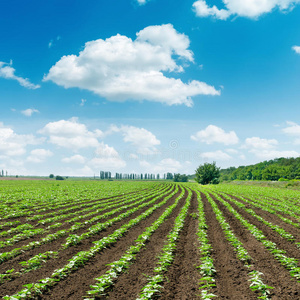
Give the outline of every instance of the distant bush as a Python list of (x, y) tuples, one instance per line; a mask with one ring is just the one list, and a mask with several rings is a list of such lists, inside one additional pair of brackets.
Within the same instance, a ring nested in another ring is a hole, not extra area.
[(178, 172), (178, 174), (174, 174), (174, 176), (173, 181), (176, 182), (188, 182), (188, 176), (184, 174), (182, 175), (181, 176)]
[(57, 175), (56, 178), (56, 180), (64, 180), (65, 178), (61, 176)]
[(290, 181), (288, 179), (284, 178), (279, 178), (278, 181)]
[(51, 178), (54, 178), (54, 174), (50, 174), (49, 177), (49, 178), (53, 179)]

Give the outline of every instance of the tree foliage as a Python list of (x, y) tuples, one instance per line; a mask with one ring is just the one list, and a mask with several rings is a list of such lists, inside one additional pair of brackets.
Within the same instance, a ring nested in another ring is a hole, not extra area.
[(196, 175), (195, 179), (198, 183), (203, 184), (218, 184), (219, 182), (220, 172), (220, 168), (217, 167), (215, 162), (211, 163), (204, 163), (204, 165), (200, 165), (197, 169), (196, 171)]
[(174, 174), (174, 178), (173, 181), (176, 182), (188, 182), (188, 176), (184, 174), (180, 175), (182, 174), (176, 173), (178, 174)]
[(280, 179), (300, 179), (300, 157), (296, 158), (279, 158), (272, 160), (266, 161), (253, 165), (245, 166), (241, 166), (237, 168), (233, 167), (221, 170), (221, 181), (236, 180), (255, 180), (276, 181)]
[(168, 179), (172, 180), (173, 178), (173, 174), (169, 172), (168, 171), (166, 178), (167, 179)]

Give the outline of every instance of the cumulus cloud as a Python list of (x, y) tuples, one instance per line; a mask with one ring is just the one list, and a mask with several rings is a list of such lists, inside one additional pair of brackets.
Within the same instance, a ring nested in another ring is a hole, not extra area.
[(238, 16), (250, 18), (257, 18), (266, 13), (271, 13), (274, 9), (278, 9), (281, 11), (288, 11), (293, 9), (295, 5), (299, 3), (300, 0), (265, 0), (261, 1), (253, 0), (242, 0), (244, 1), (236, 0), (223, 0), (223, 3), (226, 9), (219, 10), (216, 6), (209, 7), (206, 1), (202, 0), (197, 0), (199, 1), (194, 2), (193, 7), (197, 16), (201, 17), (205, 17), (212, 16), (218, 19), (226, 20), (230, 16)]
[(39, 130), (39, 133), (45, 135), (49, 137), (49, 142), (58, 146), (72, 149), (76, 151), (82, 148), (98, 147), (99, 143), (98, 138), (103, 137), (103, 132), (100, 130), (89, 131), (85, 125), (78, 122), (78, 118), (72, 118), (69, 120), (62, 120), (55, 122), (51, 122), (46, 125), (43, 129)]
[(0, 60), (0, 77), (7, 79), (16, 80), (22, 86), (28, 89), (36, 89), (40, 88), (40, 85), (36, 85), (31, 83), (29, 80), (30, 79), (20, 77), (15, 75), (15, 71), (16, 71), (12, 66), (12, 61), (9, 63), (1, 62)]
[(107, 169), (112, 170), (118, 170), (125, 167), (126, 166), (126, 162), (121, 158), (119, 154), (114, 148), (107, 145), (102, 142), (99, 145), (95, 152), (95, 157), (91, 160), (90, 160), (88, 164), (93, 168), (100, 168), (103, 170)]
[(295, 137), (294, 143), (298, 145), (300, 144), (300, 125), (294, 122), (293, 122), (287, 121), (289, 122), (286, 122), (288, 126), (285, 128), (281, 130), (286, 134), (290, 136)]
[(51, 81), (66, 88), (76, 87), (89, 90), (100, 96), (112, 101), (136, 100), (140, 101), (145, 100), (164, 103), (168, 105), (183, 104), (189, 106), (193, 104), (192, 97), (198, 95), (220, 95), (220, 91), (204, 82), (195, 80), (185, 83), (178, 79), (165, 76), (164, 72), (182, 72), (184, 67), (178, 63), (193, 62), (193, 52), (188, 49), (190, 41), (187, 36), (176, 31), (171, 24), (157, 26), (149, 26), (137, 33), (137, 38), (133, 40), (125, 36), (118, 34), (104, 40), (100, 39), (86, 43), (84, 49), (78, 56), (74, 55), (63, 56), (50, 70), (48, 74), (44, 76), (44, 81)]
[(152, 154), (157, 152), (156, 146), (161, 144), (160, 143), (160, 142), (153, 133), (143, 128), (140, 128), (132, 126), (124, 126), (124, 125), (120, 127), (120, 132), (122, 133), (124, 142), (130, 143), (131, 145), (135, 147), (137, 153), (146, 155), (148, 154)]
[(206, 127), (206, 129), (199, 131), (194, 135), (191, 136), (191, 139), (197, 141), (204, 142), (207, 144), (217, 143), (221, 143), (227, 145), (238, 144), (239, 140), (235, 132), (231, 131), (227, 133), (221, 128), (214, 125), (210, 125)]
[(224, 9), (219, 10), (215, 5), (211, 7), (210, 8), (204, 0), (200, 0), (193, 3), (193, 7), (197, 16), (200, 17), (207, 17), (211, 16), (217, 18), (217, 19), (226, 20), (231, 14), (228, 10)]
[(20, 135), (14, 132), (14, 130), (8, 127), (5, 127), (3, 123), (0, 122), (0, 155), (9, 156), (19, 156), (25, 154), (27, 145), (35, 145), (40, 143), (44, 140), (43, 139), (39, 139), (32, 135)]
[(255, 152), (255, 154), (258, 158), (268, 160), (276, 158), (285, 157), (287, 158), (292, 157), (296, 157), (300, 156), (300, 153), (292, 150), (291, 151), (287, 151), (269, 150), (261, 150), (263, 151), (259, 151)]
[(40, 112), (36, 109), (31, 108), (21, 111), (22, 114), (28, 117), (32, 116), (34, 112), (35, 113), (39, 113)]
[(172, 158), (167, 158), (163, 159), (156, 164), (152, 164), (145, 160), (141, 160), (139, 163), (141, 167), (143, 167), (146, 172), (155, 173), (166, 173), (168, 172), (173, 173), (177, 173), (181, 171), (183, 167), (181, 163), (178, 161)]
[(35, 149), (30, 152), (30, 156), (28, 156), (27, 161), (35, 163), (39, 163), (43, 162), (48, 158), (52, 156), (53, 156), (53, 154), (50, 150), (42, 149)]
[(292, 49), (298, 54), (300, 54), (300, 46), (293, 46)]
[(278, 146), (278, 141), (275, 139), (264, 139), (257, 137), (251, 137), (253, 138), (248, 138), (246, 139), (244, 145), (241, 147), (244, 148), (252, 150), (250, 151), (259, 150), (257, 151), (268, 149), (273, 149), (277, 144)]
[(300, 137), (300, 125), (294, 122), (286, 121), (288, 122), (286, 122), (288, 126), (285, 128), (281, 130), (284, 132), (284, 133), (289, 135), (292, 136)]
[(78, 155), (74, 155), (70, 157), (63, 158), (62, 161), (63, 163), (74, 164), (72, 163), (79, 164), (84, 164), (86, 162), (86, 158), (81, 155), (77, 154)]
[(254, 154), (257, 157), (261, 159), (265, 159), (267, 160), (282, 157), (296, 157), (300, 155), (299, 153), (293, 150), (287, 150), (281, 151), (276, 149), (277, 145), (279, 144), (277, 140), (275, 139), (264, 139), (257, 137), (251, 137), (253, 138), (248, 138), (246, 139), (244, 145), (240, 148), (248, 149), (249, 152)]
[(216, 150), (218, 151), (209, 152), (205, 152), (200, 154), (201, 157), (206, 160), (228, 160), (232, 159), (232, 157), (226, 153), (220, 150)]

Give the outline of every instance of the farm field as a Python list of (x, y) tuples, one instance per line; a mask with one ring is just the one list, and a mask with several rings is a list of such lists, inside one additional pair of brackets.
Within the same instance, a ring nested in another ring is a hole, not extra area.
[(193, 183), (178, 183), (157, 181), (0, 181), (0, 296), (5, 299), (178, 299), (300, 299), (300, 196), (298, 191), (266, 187), (223, 185), (203, 186)]

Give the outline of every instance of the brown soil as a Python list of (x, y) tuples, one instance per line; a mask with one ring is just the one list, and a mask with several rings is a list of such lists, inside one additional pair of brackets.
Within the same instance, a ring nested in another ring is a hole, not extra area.
[(197, 267), (200, 263), (199, 243), (196, 234), (198, 230), (198, 220), (191, 215), (198, 212), (197, 195), (193, 193), (189, 210), (181, 233), (177, 245), (175, 258), (173, 263), (166, 274), (167, 281), (165, 283), (161, 292), (160, 299), (168, 300), (169, 299), (179, 299), (186, 300), (199, 299), (198, 295), (199, 293), (199, 281), (201, 277), (200, 273)]
[(204, 210), (208, 227), (208, 237), (213, 249), (211, 257), (212, 255), (216, 272), (216, 287), (211, 291), (221, 299), (233, 299), (237, 300), (242, 299), (257, 299), (255, 293), (250, 290), (248, 279), (248, 270), (236, 256), (236, 254), (233, 248), (226, 239), (226, 238), (220, 225), (211, 207), (203, 193), (202, 197), (204, 205)]
[(264, 283), (275, 288), (271, 291), (271, 295), (272, 299), (277, 300), (300, 299), (300, 284), (296, 280), (291, 277), (289, 273), (273, 256), (263, 245), (254, 238), (248, 230), (244, 228), (241, 224), (227, 209), (223, 204), (216, 200), (215, 200), (219, 208), (223, 213), (227, 221), (236, 235), (243, 244), (249, 254), (253, 259), (254, 269), (259, 271), (264, 274), (263, 279)]
[[(193, 216), (197, 211), (197, 197), (193, 194), (190, 207), (184, 225), (177, 243), (174, 260), (165, 275), (167, 279), (164, 283), (161, 292), (156, 298), (166, 300), (173, 299), (177, 300), (200, 299), (199, 281), (202, 275), (196, 267), (200, 265), (200, 259), (201, 255), (197, 238), (198, 222)], [(216, 272), (216, 286), (211, 291), (220, 299), (239, 300), (243, 299), (248, 300), (257, 299), (258, 295), (249, 288), (249, 271), (237, 257), (234, 249), (227, 240), (206, 197), (202, 193), (202, 199), (208, 227), (208, 237), (212, 247), (212, 255)], [(95, 282), (94, 278), (98, 277), (105, 273), (109, 268), (108, 264), (120, 258), (140, 234), (158, 218), (169, 205), (173, 204), (179, 193), (146, 219), (130, 229), (127, 233), (114, 244), (99, 253), (85, 265), (69, 276), (39, 298), (55, 300), (68, 299), (74, 300), (81, 299)], [(253, 259), (253, 268), (263, 273), (263, 282), (275, 288), (271, 292), (271, 300), (295, 300), (300, 299), (300, 284), (290, 276), (289, 272), (264, 248), (222, 203), (214, 199), (235, 234)], [(164, 244), (167, 235), (173, 226), (175, 219), (183, 205), (187, 196), (187, 191), (184, 197), (163, 224), (154, 232), (144, 248), (137, 255), (133, 263), (128, 270), (117, 278), (114, 285), (102, 299), (119, 300), (136, 299), (141, 289), (147, 282), (147, 276), (153, 276), (158, 256)], [(58, 257), (51, 259), (40, 268), (13, 280), (0, 285), (0, 296), (11, 295), (21, 290), (23, 285), (36, 282), (41, 279), (51, 276), (54, 270), (64, 266), (76, 253), (90, 249), (93, 245), (93, 241), (98, 240), (112, 233), (121, 226), (148, 209), (147, 207), (116, 223), (89, 239), (83, 240), (81, 244), (59, 251)], [(300, 259), (300, 252), (293, 242), (289, 242), (282, 238), (274, 231), (232, 203), (230, 203), (244, 218), (262, 230), (267, 239), (276, 243), (280, 249), (284, 249), (288, 256)], [(52, 250), (57, 251), (65, 241), (66, 236), (53, 242), (25, 252), (7, 262), (0, 264), (0, 274), (11, 268), (20, 269), (19, 261), (27, 260), (37, 254)], [(295, 236), (296, 241), (300, 241), (300, 230), (285, 223), (277, 217), (267, 212), (249, 205), (254, 211), (268, 221), (278, 225)], [(39, 238), (34, 238), (14, 245), (11, 249)], [(69, 223), (63, 227), (53, 230), (53, 232), (65, 228), (69, 228)], [(79, 235), (88, 229), (84, 228), (75, 233)], [(94, 200), (87, 203), (96, 203), (100, 200)], [(19, 218), (22, 222), (26, 218)], [(161, 202), (160, 198), (156, 203)]]
[[(80, 251), (85, 251), (93, 246), (93, 241), (96, 241), (112, 233), (117, 229), (127, 222), (131, 219), (139, 215), (150, 207), (146, 207), (134, 213), (130, 216), (116, 223), (89, 239), (84, 240), (79, 244), (75, 246), (71, 247), (59, 252), (59, 256), (55, 259), (51, 259), (46, 263), (45, 263), (44, 267), (26, 274), (27, 275), (16, 279), (14, 281), (5, 283), (0, 286), (0, 296), (4, 295), (10, 291), (13, 293), (18, 290), (22, 288), (22, 285), (30, 283), (35, 282), (40, 279), (48, 277), (52, 274), (54, 270), (59, 268), (66, 264), (66, 263), (72, 256)], [(2, 273), (9, 269), (16, 268), (16, 270), (20, 268), (19, 262), (28, 260), (31, 257), (40, 253), (43, 253), (47, 251), (55, 251), (60, 250), (61, 244), (65, 242), (65, 236), (49, 244), (46, 244), (34, 249), (27, 251), (11, 260), (4, 263), (0, 266), (0, 273)], [(86, 227), (85, 229), (81, 229), (75, 233), (79, 235), (86, 231)], [(155, 202), (157, 203), (162, 200), (159, 199)]]
[(100, 276), (106, 272), (109, 268), (108, 264), (119, 259), (139, 235), (159, 217), (169, 205), (173, 204), (179, 193), (178, 191), (177, 195), (173, 196), (167, 203), (157, 210), (150, 216), (132, 228), (114, 245), (105, 249), (91, 260), (82, 268), (78, 270), (59, 283), (48, 293), (42, 296), (41, 299), (83, 299), (82, 296), (86, 296), (86, 291), (90, 289), (90, 285), (95, 283), (94, 278)]

